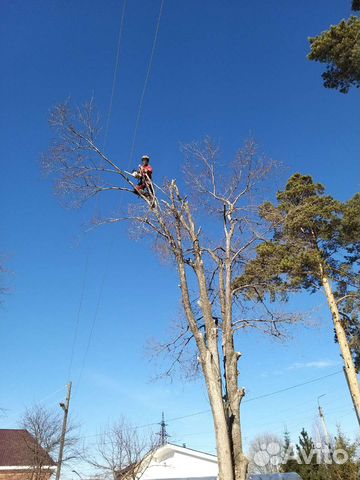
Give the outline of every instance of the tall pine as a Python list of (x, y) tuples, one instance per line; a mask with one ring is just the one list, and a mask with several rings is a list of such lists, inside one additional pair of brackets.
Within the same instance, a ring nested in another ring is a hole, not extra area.
[(325, 293), (333, 321), (336, 340), (339, 344), (351, 395), (360, 425), (360, 392), (355, 365), (355, 360), (359, 365), (359, 334), (358, 297), (360, 244), (360, 210), (359, 193), (347, 202), (343, 203), (326, 194), (324, 186), (314, 182), (311, 176), (297, 173), (289, 179), (284, 191), (278, 191), (276, 205), (266, 201), (260, 208), (260, 216), (270, 224), (272, 232), (272, 238), (258, 246), (256, 257), (248, 266), (245, 273), (234, 282), (234, 292), (246, 290), (249, 294), (260, 298), (268, 294), (273, 301), (279, 296), (285, 301), (290, 292), (307, 291), (311, 293), (321, 290)]

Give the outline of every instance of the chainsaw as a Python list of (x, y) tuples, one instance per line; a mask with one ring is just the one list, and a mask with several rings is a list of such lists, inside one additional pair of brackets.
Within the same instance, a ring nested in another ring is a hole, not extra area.
[(133, 172), (129, 172), (125, 170), (124, 171), (125, 173), (129, 175), (139, 179), (140, 177), (141, 179), (141, 175), (139, 171), (140, 167), (140, 166), (139, 164), (139, 169), (137, 170), (135, 169), (131, 171)]

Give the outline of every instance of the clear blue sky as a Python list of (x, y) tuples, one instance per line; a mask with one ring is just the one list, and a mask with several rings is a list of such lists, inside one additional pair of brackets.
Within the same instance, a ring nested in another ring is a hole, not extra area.
[[(1, 0), (1, 154), (2, 168), (0, 249), (6, 256), (11, 274), (4, 279), (12, 289), (1, 308), (1, 406), (8, 409), (0, 427), (15, 427), (24, 406), (43, 399), (51, 407), (65, 395), (65, 388), (51, 396), (68, 381), (70, 351), (84, 279), (85, 284), (79, 331), (71, 374), (75, 382), (79, 375), (103, 279), (104, 283), (98, 314), (79, 386), (75, 383), (72, 411), (82, 424), (83, 436), (95, 433), (104, 423), (124, 413), (135, 425), (158, 421), (163, 409), (169, 419), (208, 409), (206, 395), (201, 383), (185, 384), (176, 380), (171, 384), (149, 382), (154, 370), (144, 352), (144, 345), (155, 330), (161, 338), (180, 307), (175, 271), (159, 264), (148, 244), (130, 240), (125, 227), (104, 228), (84, 235), (82, 228), (94, 206), (76, 212), (62, 208), (52, 193), (51, 184), (40, 176), (39, 159), (52, 137), (46, 122), (50, 108), (70, 95), (78, 103), (94, 95), (104, 117), (109, 103), (122, 1), (109, 0), (39, 1)], [(287, 169), (274, 188), (283, 185), (287, 175), (297, 171), (311, 174), (339, 198), (348, 199), (358, 188), (358, 91), (345, 95), (322, 88), (321, 66), (307, 61), (308, 38), (350, 14), (350, 0), (321, 0), (304, 2), (232, 0), (166, 0), (135, 153), (150, 153), (157, 178), (177, 176), (182, 159), (178, 144), (211, 135), (220, 140), (225, 155), (231, 155), (251, 131), (267, 154), (285, 163)], [(297, 329), (291, 342), (280, 344), (249, 334), (238, 340), (243, 353), (241, 383), (247, 387), (249, 398), (341, 370), (338, 348), (333, 342), (331, 319), (322, 296), (295, 299), (293, 308), (311, 310), (320, 327)], [(107, 150), (120, 162), (128, 163), (131, 139), (159, 7), (159, 0), (129, 0)], [(244, 405), (244, 435), (247, 440), (264, 429), (281, 433), (286, 424), (294, 437), (303, 425), (311, 430), (318, 395), (328, 393), (323, 402), (332, 432), (338, 420), (350, 435), (357, 431), (342, 373), (285, 393)], [(210, 416), (205, 414), (169, 423), (172, 440), (212, 452), (214, 446)]]

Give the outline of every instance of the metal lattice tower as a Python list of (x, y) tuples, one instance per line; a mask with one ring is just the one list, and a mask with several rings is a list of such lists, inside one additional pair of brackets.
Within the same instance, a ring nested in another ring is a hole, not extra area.
[(158, 433), (159, 437), (159, 442), (161, 447), (167, 443), (167, 439), (171, 436), (167, 433), (166, 427), (169, 425), (165, 422), (165, 419), (164, 412), (162, 412), (162, 419), (160, 423), (159, 422), (160, 428), (160, 432)]

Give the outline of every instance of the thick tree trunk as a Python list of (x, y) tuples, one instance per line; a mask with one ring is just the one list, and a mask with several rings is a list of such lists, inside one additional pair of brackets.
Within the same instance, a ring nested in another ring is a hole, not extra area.
[(205, 361), (205, 365), (203, 365), (208, 393), (210, 403), (213, 417), (216, 440), (217, 454), (219, 470), (219, 480), (235, 480), (233, 462), (233, 458), (230, 438), (228, 428), (227, 417), (225, 412), (221, 384), (221, 379), (219, 371), (213, 368), (213, 364), (210, 352), (208, 352)]
[(244, 394), (243, 389), (239, 389), (238, 380), (239, 376), (238, 363), (241, 354), (235, 351), (234, 342), (233, 319), (232, 264), (233, 264), (231, 243), (235, 226), (234, 222), (228, 230), (225, 222), (226, 242), (225, 272), (221, 271), (221, 275), (225, 274), (220, 283), (223, 290), (222, 300), (223, 320), (223, 347), (226, 388), (226, 397), (228, 417), (228, 427), (231, 440), (235, 480), (245, 480), (247, 475), (248, 461), (243, 452), (242, 438), (240, 416), (240, 404)]
[(244, 392), (238, 388), (238, 370), (237, 366), (238, 358), (238, 353), (234, 351), (233, 338), (228, 340), (229, 345), (226, 349), (226, 362), (228, 366), (226, 373), (227, 399), (228, 423), (229, 432), (231, 437), (231, 442), (234, 466), (235, 480), (245, 480), (246, 478), (248, 466), (248, 461), (243, 452), (242, 438), (240, 416), (240, 405)]
[[(190, 328), (193, 334), (199, 350), (200, 361), (205, 380), (212, 412), (216, 439), (216, 443), (219, 472), (219, 480), (235, 480), (234, 474), (233, 459), (230, 436), (229, 435), (227, 418), (224, 407), (222, 382), (218, 346), (218, 337), (217, 328), (214, 323), (210, 311), (210, 320), (212, 327), (207, 326), (208, 342), (207, 346), (203, 336), (199, 330), (191, 307), (191, 303), (188, 288), (187, 278), (183, 259), (180, 254), (177, 258), (178, 264), (178, 270), (181, 284), (183, 304)], [(199, 281), (201, 285), (200, 291), (204, 289), (204, 280), (201, 273), (197, 272)], [(207, 306), (211, 311), (211, 306), (208, 305), (208, 299), (202, 295), (202, 299)], [(209, 312), (204, 312), (204, 316), (209, 315)]]
[[(223, 275), (224, 271), (221, 266), (219, 291), (223, 320), (222, 324), (224, 367), (224, 376), (225, 382), (223, 382), (219, 348), (219, 331), (213, 315), (212, 305), (210, 301), (203, 259), (198, 236), (191, 213), (187, 205), (185, 205), (185, 211), (187, 215), (187, 223), (182, 215), (178, 215), (177, 234), (177, 247), (176, 255), (182, 291), (183, 302), (189, 325), (198, 347), (201, 365), (205, 379), (214, 422), (219, 470), (219, 480), (246, 480), (248, 461), (243, 454), (240, 421), (240, 403), (244, 392), (238, 388), (238, 369), (237, 364), (239, 356), (234, 350), (234, 346), (232, 322), (232, 259), (231, 240), (234, 232), (235, 224), (232, 225), (226, 241), (226, 281)], [(207, 341), (203, 337), (195, 319), (190, 300), (182, 243), (181, 230), (181, 225), (188, 233), (193, 243), (195, 260), (192, 266), (196, 275), (199, 289), (201, 309), (204, 321)]]
[(356, 372), (353, 360), (346, 335), (341, 320), (338, 307), (332, 289), (330, 282), (327, 276), (323, 273), (322, 278), (322, 283), (328, 302), (332, 315), (335, 329), (342, 356), (344, 361), (344, 367), (350, 392), (352, 399), (359, 424), (360, 426), (360, 390)]

